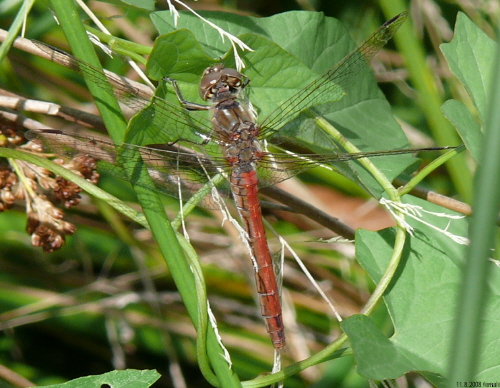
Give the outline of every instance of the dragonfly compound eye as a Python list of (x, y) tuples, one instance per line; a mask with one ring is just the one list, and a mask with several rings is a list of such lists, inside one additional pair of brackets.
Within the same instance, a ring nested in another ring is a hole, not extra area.
[(207, 73), (208, 68), (204, 74), (200, 82), (199, 91), (200, 96), (204, 101), (208, 100), (212, 98), (216, 92), (216, 87), (221, 81), (222, 76), (220, 71), (213, 71)]

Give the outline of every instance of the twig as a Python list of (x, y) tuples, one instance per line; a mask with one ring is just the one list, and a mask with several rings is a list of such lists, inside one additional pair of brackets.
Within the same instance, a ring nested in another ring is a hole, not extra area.
[(101, 118), (98, 116), (90, 113), (48, 102), (36, 100), (27, 99), (4, 90), (0, 88), (0, 106), (6, 108), (50, 115), (60, 117), (65, 120), (86, 126), (92, 127), (102, 132), (105, 132), (105, 128)]
[(331, 216), (308, 203), (300, 199), (285, 191), (274, 186), (261, 188), (261, 193), (287, 205), (297, 211), (298, 213), (303, 214), (322, 225), (347, 239), (353, 240), (355, 233), (353, 229), (339, 221), (337, 218)]
[[(416, 187), (409, 192), (409, 193), (417, 197), (428, 201), (446, 208), (460, 213), (468, 216), (472, 214), (472, 210), (470, 206), (465, 203), (428, 190)], [(405, 182), (397, 179), (393, 182), (398, 186), (403, 186)]]

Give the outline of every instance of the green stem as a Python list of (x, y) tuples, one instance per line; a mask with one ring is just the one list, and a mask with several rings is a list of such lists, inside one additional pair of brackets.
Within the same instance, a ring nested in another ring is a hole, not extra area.
[[(398, 225), (396, 229), (396, 237), (392, 255), (390, 261), (385, 270), (383, 275), (377, 285), (361, 312), (362, 314), (369, 315), (382, 298), (392, 280), (397, 269), (400, 263), (406, 239), (407, 233), (403, 226)], [(403, 216), (400, 212), (397, 216), (401, 217)]]
[(130, 53), (133, 53), (141, 55), (149, 55), (153, 49), (151, 47), (147, 46), (124, 39), (118, 38), (112, 35), (107, 34), (97, 29), (93, 28), (89, 26), (85, 26), (86, 30), (93, 34), (97, 36), (101, 41), (110, 45), (115, 45), (118, 50), (123, 51), (123, 54), (130, 56)]
[(26, 20), (29, 13), (35, 2), (35, 0), (26, 0), (21, 3), (22, 5), (14, 20), (9, 28), (7, 37), (1, 45), (0, 50), (0, 63), (2, 63), (6, 55), (7, 55), (15, 40), (18, 36)]
[(399, 193), (401, 197), (408, 193), (412, 190), (428, 175), (434, 171), (440, 166), (459, 153), (466, 149), (463, 145), (455, 149), (449, 151), (433, 161), (426, 166), (422, 169), (406, 184), (398, 189)]
[[(307, 114), (315, 120), (318, 126), (324, 130), (328, 134), (345, 150), (350, 153), (357, 153), (361, 152), (357, 147), (346, 139), (336, 128), (323, 118), (315, 116), (312, 112), (308, 111)], [(392, 201), (398, 201), (399, 197), (397, 191), (392, 184), (387, 178), (372, 162), (369, 158), (361, 158), (357, 160), (368, 170), (381, 186)]]

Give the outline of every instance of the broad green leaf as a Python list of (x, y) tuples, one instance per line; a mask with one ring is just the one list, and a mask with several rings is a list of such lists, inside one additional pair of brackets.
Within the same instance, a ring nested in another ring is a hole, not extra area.
[(149, 11), (153, 11), (155, 8), (155, 1), (153, 0), (122, 0), (124, 4), (126, 4)]
[(106, 0), (106, 2), (110, 3), (122, 8), (136, 10), (134, 9), (139, 9), (149, 11), (153, 11), (155, 8), (155, 1), (153, 0)]
[(472, 113), (468, 112), (463, 104), (457, 101), (448, 101), (442, 107), (443, 112), (456, 128), (464, 142), (476, 160), (478, 159), (482, 138), (482, 124), (485, 118), (488, 101), (489, 86), (491, 82), (491, 74), (495, 45), (491, 39), (463, 14), (459, 12), (455, 28), (455, 34), (453, 40), (449, 43), (441, 45), (441, 49), (447, 60), (449, 67), (462, 83), (473, 101), (479, 115), (478, 119), (474, 118)]
[(104, 384), (112, 388), (145, 388), (149, 387), (161, 377), (155, 370), (119, 370), (110, 372), (100, 375), (88, 376), (75, 379), (66, 383), (47, 386), (45, 388), (101, 388)]
[[(285, 101), (319, 76), (305, 66), (302, 62), (276, 44), (255, 34), (246, 34), (240, 38), (256, 51), (242, 53), (243, 60), (253, 66), (245, 74), (252, 79), (247, 93), (258, 110), (260, 117), (264, 118), (277, 108), (276, 101)], [(208, 104), (199, 97), (198, 92), (200, 77), (205, 68), (214, 63), (217, 59), (212, 59), (204, 54), (194, 36), (189, 30), (178, 30), (172, 33), (163, 35), (156, 40), (155, 45), (148, 62), (148, 75), (154, 79), (162, 79), (165, 75), (176, 80), (179, 84), (184, 97), (190, 101), (202, 104)], [(339, 87), (337, 92), (324, 98), (316, 103), (339, 100), (344, 95)], [(235, 67), (234, 60), (231, 54), (224, 63), (228, 67)]]
[[(394, 334), (390, 339), (393, 360), (384, 358), (374, 358), (366, 359), (373, 344), (360, 342), (355, 346), (363, 346), (363, 351), (355, 354), (358, 365), (371, 365), (364, 369), (358, 369), (359, 373), (368, 378), (394, 378), (394, 370), (390, 364), (394, 360), (401, 367), (400, 372), (414, 370), (446, 377), (451, 336), (453, 329), (457, 296), (461, 282), (464, 247), (430, 226), (417, 221), (410, 221), (415, 228), (414, 236), (409, 236), (398, 271), (384, 298), (394, 326)], [(500, 348), (490, 345), (497, 340), (497, 323), (500, 318), (499, 301), (500, 288), (498, 287), (500, 274), (492, 262), (492, 272), (490, 282), (484, 285), (490, 296), (483, 322), (483, 342), (479, 345), (482, 349), (477, 378), (487, 381), (492, 381), (500, 375), (498, 360), (500, 356)], [(374, 281), (378, 282), (388, 264), (394, 240), (394, 233), (391, 228), (378, 232), (358, 231), (356, 238), (356, 246), (358, 259)], [(427, 214), (422, 211), (422, 219), (434, 226), (462, 236), (466, 234), (467, 226), (465, 220), (451, 220)], [(428, 204), (423, 201), (409, 197), (409, 202), (416, 204), (429, 211), (450, 213), (437, 206)], [(372, 333), (373, 338), (380, 342), (380, 337)], [(350, 340), (362, 341), (357, 335)]]
[[(349, 336), (355, 356), (356, 362), (356, 370), (362, 375), (371, 379), (377, 380), (394, 379), (400, 377), (409, 371), (421, 369), (428, 362), (421, 358), (410, 350), (400, 346), (396, 343), (390, 340), (379, 330), (371, 319), (364, 315), (354, 315), (341, 322), (341, 326), (344, 332)], [(431, 369), (433, 365), (429, 365), (423, 369)]]
[(147, 66), (148, 76), (155, 80), (160, 80), (167, 75), (179, 81), (191, 82), (197, 84), (204, 69), (213, 63), (214, 59), (205, 54), (201, 45), (196, 39), (194, 35), (191, 31), (185, 29), (181, 29), (170, 33), (159, 36), (155, 41)]
[(466, 146), (473, 156), (475, 160), (478, 160), (481, 151), (482, 129), (474, 119), (463, 103), (457, 100), (447, 100), (442, 106), (442, 110), (447, 119), (454, 125), (460, 135)]
[(492, 40), (464, 14), (460, 12), (458, 14), (453, 40), (449, 43), (440, 45), (441, 50), (445, 56), (451, 70), (462, 82), (473, 101), (479, 113), (480, 118), (484, 123), (488, 101), (495, 47), (495, 42)]

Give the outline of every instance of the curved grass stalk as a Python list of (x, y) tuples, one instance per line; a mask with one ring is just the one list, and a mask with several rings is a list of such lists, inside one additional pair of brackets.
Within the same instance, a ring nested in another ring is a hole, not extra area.
[[(172, 274), (173, 278), (186, 306), (192, 321), (198, 326), (199, 317), (197, 296), (192, 292), (196, 287), (194, 277), (188, 262), (167, 217), (157, 194), (143, 187), (133, 184), (139, 180), (150, 178), (140, 159), (140, 155), (131, 155), (136, 162), (135, 168), (130, 174), (131, 181), (154, 237)], [(98, 69), (100, 65), (91, 46), (74, 4), (63, 0), (52, 0), (51, 5), (76, 56)], [(118, 104), (113, 94), (88, 80), (89, 89), (95, 98), (104, 121), (114, 142), (121, 142), (126, 131), (125, 126), (126, 122), (122, 115)], [(208, 347), (207, 353), (221, 386), (231, 387), (241, 385), (237, 376), (219, 354), (223, 352), (212, 329), (208, 331)]]
[(196, 329), (198, 334), (196, 343), (198, 362), (201, 371), (206, 380), (215, 387), (219, 387), (219, 382), (210, 365), (210, 362), (207, 351), (208, 311), (208, 302), (206, 286), (198, 257), (192, 246), (189, 243), (183, 236), (177, 233), (178, 240), (186, 255), (191, 267), (195, 280), (196, 290), (198, 305), (198, 324)]

